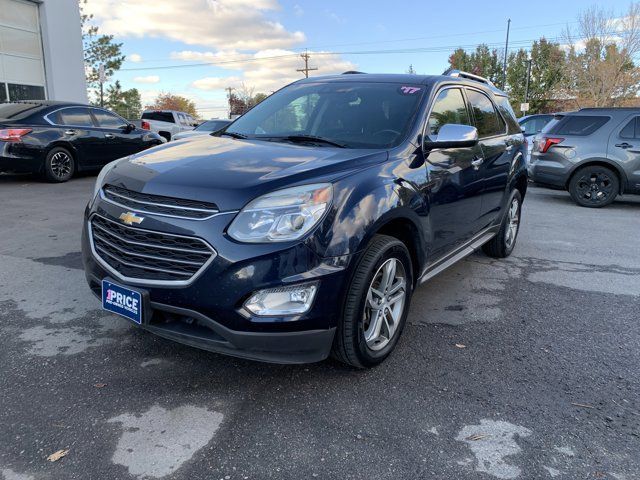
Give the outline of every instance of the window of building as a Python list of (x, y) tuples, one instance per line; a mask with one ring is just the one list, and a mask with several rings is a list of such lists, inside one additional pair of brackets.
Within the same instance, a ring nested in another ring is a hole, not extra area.
[(0, 95), (0, 101), (35, 100), (45, 99), (45, 77), (39, 20), (38, 7), (37, 3), (18, 0), (0, 0), (0, 85), (6, 85)]

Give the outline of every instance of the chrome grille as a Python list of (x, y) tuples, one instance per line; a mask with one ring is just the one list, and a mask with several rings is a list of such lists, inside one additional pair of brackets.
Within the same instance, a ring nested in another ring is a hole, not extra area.
[(201, 239), (164, 233), (126, 226), (95, 214), (90, 221), (90, 238), (94, 254), (106, 268), (127, 280), (139, 280), (146, 283), (155, 283), (186, 284), (202, 271), (216, 255), (215, 251)]
[(205, 219), (217, 214), (219, 210), (216, 205), (212, 203), (143, 193), (130, 190), (112, 185), (105, 185), (102, 190), (103, 198), (110, 202), (136, 211), (159, 215), (179, 218), (200, 219)]

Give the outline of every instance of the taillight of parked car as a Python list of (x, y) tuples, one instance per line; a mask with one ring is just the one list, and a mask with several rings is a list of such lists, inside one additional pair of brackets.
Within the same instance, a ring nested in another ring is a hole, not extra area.
[(564, 140), (564, 138), (552, 137), (542, 137), (538, 142), (539, 153), (545, 153), (553, 146), (562, 143)]
[(141, 120), (141, 128), (145, 130), (151, 130), (149, 122), (143, 120), (142, 122)]
[(33, 130), (30, 129), (0, 129), (0, 141), (9, 142), (22, 142), (22, 137), (28, 134)]

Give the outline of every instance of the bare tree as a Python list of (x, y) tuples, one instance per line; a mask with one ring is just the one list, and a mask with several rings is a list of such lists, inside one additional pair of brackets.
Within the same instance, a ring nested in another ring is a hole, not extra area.
[(576, 30), (567, 28), (563, 34), (568, 49), (564, 87), (566, 97), (574, 98), (579, 107), (590, 106), (596, 107), (621, 105), (636, 95), (640, 86), (640, 71), (634, 62), (640, 53), (640, 2), (633, 2), (623, 16), (617, 17), (595, 5), (579, 15)]
[(240, 87), (236, 89), (236, 94), (237, 98), (243, 102), (247, 111), (253, 104), (253, 100), (255, 91), (255, 88), (247, 85), (243, 82)]

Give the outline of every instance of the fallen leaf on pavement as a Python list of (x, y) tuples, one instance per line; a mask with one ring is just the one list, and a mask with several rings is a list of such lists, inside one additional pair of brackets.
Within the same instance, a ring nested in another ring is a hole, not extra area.
[(488, 435), (482, 434), (475, 434), (466, 438), (466, 440), (475, 441), (477, 441), (485, 438), (489, 436)]
[(47, 460), (51, 462), (55, 462), (66, 456), (69, 452), (69, 450), (67, 449), (62, 449), (55, 452), (47, 457)]
[(108, 385), (105, 383), (97, 383), (93, 386), (97, 388), (102, 388)]
[(456, 345), (455, 343), (455, 347), (462, 349), (467, 347), (465, 346), (467, 345), (457, 343)]

